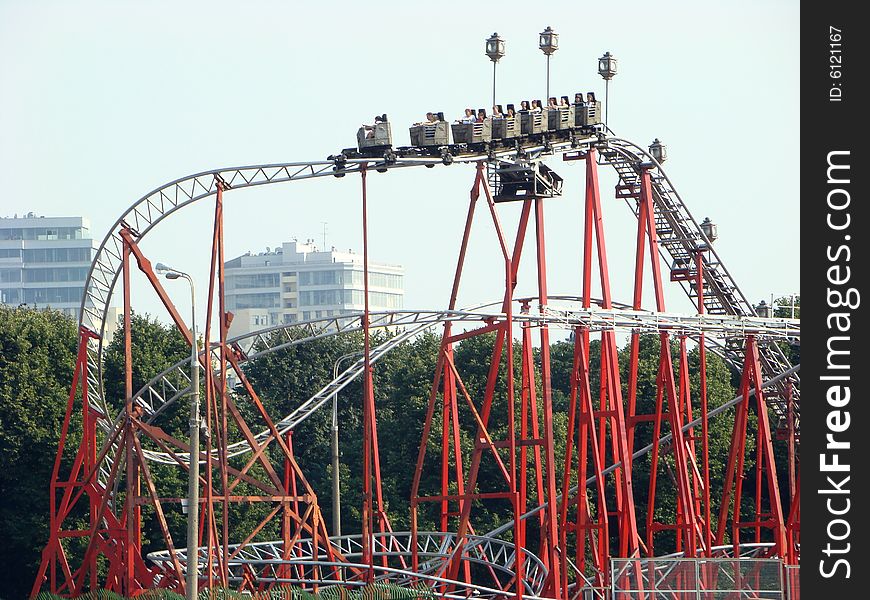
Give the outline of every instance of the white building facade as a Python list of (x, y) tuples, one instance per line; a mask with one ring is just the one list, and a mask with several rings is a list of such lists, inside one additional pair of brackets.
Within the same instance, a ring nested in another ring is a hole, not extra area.
[(59, 310), (77, 320), (86, 280), (93, 257), (96, 251), (88, 220), (82, 217), (43, 217), (30, 213), (23, 217), (0, 217), (0, 303), (16, 306), (25, 305), (30, 308), (50, 308)]
[[(224, 263), (226, 308), (235, 315), (228, 334), (233, 337), (272, 326), (335, 316), (364, 310), (364, 289), (363, 256), (350, 251), (342, 252), (334, 250), (321, 251), (310, 241), (303, 243), (295, 241), (283, 243), (283, 247), (257, 254), (248, 253)], [(371, 311), (402, 309), (404, 295), (404, 270), (402, 266), (373, 262), (369, 260), (369, 302)]]

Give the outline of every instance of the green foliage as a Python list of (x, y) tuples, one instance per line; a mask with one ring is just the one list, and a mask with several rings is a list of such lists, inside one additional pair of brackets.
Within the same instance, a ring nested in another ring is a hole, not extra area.
[[(261, 592), (242, 592), (226, 588), (212, 588), (199, 590), (198, 600), (411, 600), (415, 599), (428, 600), (436, 597), (432, 591), (423, 584), (403, 586), (387, 583), (374, 583), (359, 589), (344, 589), (333, 586), (323, 587), (317, 594), (289, 586), (284, 586)], [(163, 589), (145, 591), (135, 596), (136, 600), (185, 600), (183, 595)], [(95, 590), (79, 596), (79, 600), (130, 600), (126, 597), (107, 590)], [(63, 600), (65, 597), (43, 592), (36, 596), (35, 600)]]
[[(3, 539), (0, 549), (4, 588), (2, 592), (12, 598), (23, 598), (29, 593), (40, 558), (40, 551), (48, 536), (49, 483), (68, 398), (76, 352), (77, 336), (75, 323), (60, 312), (17, 308), (0, 305), (0, 529)], [(70, 443), (75, 444), (75, 429)]]

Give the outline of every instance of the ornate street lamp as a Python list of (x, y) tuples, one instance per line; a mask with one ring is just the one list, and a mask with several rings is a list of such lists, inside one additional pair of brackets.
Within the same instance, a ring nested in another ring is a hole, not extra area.
[(599, 74), (605, 81), (605, 126), (607, 128), (609, 103), (609, 81), (614, 77), (617, 72), (617, 59), (608, 52), (606, 52), (603, 56), (598, 59), (598, 70)]
[(653, 142), (649, 147), (649, 152), (652, 157), (660, 164), (666, 160), (667, 156), (666, 146), (662, 144), (658, 138), (655, 138)]
[(486, 49), (485, 54), (489, 57), (493, 64), (493, 100), (492, 105), (496, 105), (496, 66), (498, 62), (505, 54), (505, 40), (499, 37), (497, 33), (493, 33), (486, 41)]
[(545, 30), (539, 34), (539, 47), (546, 56), (547, 60), (546, 94), (546, 98), (549, 99), (550, 59), (551, 55), (558, 49), (558, 39), (559, 35), (548, 26), (547, 26)]
[(711, 221), (709, 217), (706, 217), (700, 226), (701, 230), (708, 241), (712, 244), (718, 237), (717, 226)]

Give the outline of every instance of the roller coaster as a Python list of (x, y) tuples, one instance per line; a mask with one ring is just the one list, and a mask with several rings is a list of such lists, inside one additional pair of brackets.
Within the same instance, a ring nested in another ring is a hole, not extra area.
[[(656, 159), (644, 148), (617, 136), (599, 123), (600, 103), (517, 117), (516, 121), (454, 125), (450, 144), (445, 121), (411, 127), (412, 146), (394, 148), (386, 116), (358, 134), (358, 145), (323, 160), (215, 169), (169, 182), (141, 197), (117, 219), (94, 257), (82, 302), (78, 356), (51, 484), (50, 535), (34, 587), (73, 597), (94, 586), (129, 594), (154, 587), (184, 591), (189, 557), (171, 536), (165, 515), (184, 500), (160, 496), (152, 469), (158, 463), (189, 471), (193, 455), (202, 468), (197, 575), (201, 586), (229, 585), (253, 591), (288, 583), (309, 590), (362, 587), (376, 581), (425, 585), (444, 598), (642, 598), (655, 580), (670, 577), (675, 564), (665, 562), (653, 573), (621, 560), (758, 556), (791, 566), (799, 563), (799, 481), (795, 479), (800, 429), (800, 380), (782, 347), (799, 339), (799, 321), (758, 316)], [(474, 167), (467, 215), (446, 308), (424, 311), (365, 311), (266, 329), (233, 339), (227, 336), (232, 315), (224, 306), (223, 195), (239, 189), (319, 178), (358, 176), (361, 182), (364, 257), (367, 265), (367, 175), (415, 167), (454, 168)], [(191, 205), (208, 201), (214, 205), (205, 342), (199, 357), (205, 390), (205, 444), (196, 451), (161, 428), (161, 418), (191, 391), (190, 360), (170, 366), (138, 390), (132, 388), (130, 273), (136, 268), (143, 273), (190, 345), (190, 329), (166, 292), (139, 243), (167, 219)], [(372, 372), (377, 362), (401, 343), (440, 328), (441, 340), (414, 470), (409, 531), (393, 531), (383, 505)], [(317, 498), (293, 452), (291, 433), (357, 378), (363, 380), (363, 476), (362, 532), (332, 537), (322, 517)], [(269, 415), (245, 374), (245, 363), (288, 347), (349, 332), (364, 333), (364, 355), (309, 398), (298, 398), (289, 415)], [(561, 177), (543, 160), (560, 157), (566, 167), (584, 170), (581, 289), (554, 296), (547, 289), (545, 207), (550, 198), (565, 195)], [(598, 167), (612, 167), (618, 178), (615, 194), (636, 217), (633, 301), (620, 304), (612, 297)], [(495, 229), (505, 282), (492, 303), (465, 308), (456, 306), (476, 214), (483, 213)], [(574, 351), (565, 456), (556, 457), (549, 347), (551, 331), (570, 332)], [(102, 370), (109, 303), (119, 289), (122, 295), (127, 378), (124, 398), (108, 398)], [(487, 386), (482, 398), (471, 398), (453, 349), (460, 341), (493, 333)], [(640, 415), (637, 386), (641, 335), (657, 335), (660, 343), (655, 412)], [(707, 406), (706, 352), (719, 354), (741, 377), (739, 396), (715, 409)], [(735, 418), (725, 474), (710, 472), (709, 421), (726, 412)], [(235, 539), (225, 516), (231, 503), (260, 502), (270, 506), (268, 517), (243, 539)], [(477, 532), (474, 523), (475, 507), (490, 501), (509, 502), (512, 518), (493, 531)], [(645, 525), (636, 517), (632, 462), (649, 456), (651, 477)], [(670, 522), (656, 522), (656, 476), (669, 477), (677, 494), (676, 517)], [(536, 297), (515, 296), (524, 247), (533, 247)], [(789, 490), (780, 492), (772, 444), (777, 435), (788, 441)], [(667, 284), (679, 285), (696, 309), (693, 315), (666, 311), (664, 289)], [(166, 548), (142, 555), (143, 518), (157, 520)], [(82, 435), (70, 471), (60, 471), (73, 419), (81, 418)], [(690, 343), (700, 352), (700, 393), (694, 398), (688, 384)], [(502, 490), (478, 490), (480, 469), (487, 464), (502, 474)], [(503, 226), (499, 206), (516, 202), (521, 212), (513, 232)], [(81, 562), (72, 565), (64, 545), (73, 536), (87, 545)], [(255, 536), (272, 519), (281, 520), (281, 539), (263, 542)], [(675, 539), (678, 553), (659, 558), (655, 547), (663, 531)], [(435, 510), (438, 530), (418, 529), (418, 510)], [(439, 465), (438, 489), (427, 489), (420, 476), (429, 464)], [(618, 364), (617, 333), (630, 337), (629, 365)], [(458, 450), (462, 428), (477, 430), (470, 456)], [(715, 515), (709, 484), (715, 476), (725, 482)], [(652, 444), (635, 449), (636, 434), (645, 427), (653, 431)], [(655, 307), (642, 306), (644, 282), (654, 291)], [(507, 364), (522, 385), (497, 379)], [(754, 499), (743, 498), (745, 478), (755, 478)], [(441, 437), (438, 456), (428, 456), (436, 430)], [(373, 343), (370, 332), (388, 328), (393, 334)], [(614, 591), (629, 579), (638, 584), (623, 596)], [(495, 438), (496, 422), (507, 424), (507, 437)], [(600, 354), (590, 353), (590, 338), (600, 338)], [(231, 372), (240, 385), (226, 385)], [(751, 503), (754, 514), (740, 514)]]

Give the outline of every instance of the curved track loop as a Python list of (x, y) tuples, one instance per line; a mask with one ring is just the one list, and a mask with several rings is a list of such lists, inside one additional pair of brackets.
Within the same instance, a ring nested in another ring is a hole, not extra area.
[[(463, 562), (480, 567), (475, 571), (490, 579), (477, 584), (457, 582), (443, 578), (443, 574), (455, 548), (455, 533), (417, 532), (417, 548), (421, 563), (417, 572), (406, 568), (412, 557), (411, 549), (412, 537), (410, 532), (377, 533), (374, 540), (376, 580), (395, 583), (402, 585), (422, 581), (445, 597), (454, 598), (467, 598), (469, 593), (481, 598), (504, 597), (506, 587), (514, 578), (515, 548), (510, 542), (483, 536), (469, 536), (474, 549), (462, 558)], [(362, 571), (369, 567), (361, 562), (362, 540), (360, 534), (330, 538), (333, 548), (348, 560), (341, 563), (331, 563), (315, 559), (310, 539), (300, 541), (293, 547), (298, 550), (289, 561), (285, 559), (281, 541), (250, 544), (239, 552), (237, 546), (230, 546), (228, 550), (235, 556), (230, 561), (231, 581), (241, 581), (244, 571), (253, 571), (258, 581), (310, 586), (344, 585), (363, 586), (365, 581), (343, 576), (350, 575), (352, 567)], [(548, 570), (538, 557), (526, 551), (523, 555), (525, 560), (524, 598), (536, 598), (542, 591)], [(173, 575), (171, 555), (169, 551), (159, 551), (146, 556), (169, 578)], [(175, 552), (182, 564), (186, 564), (186, 552), (180, 550)], [(278, 574), (275, 569), (279, 567), (288, 567), (289, 573)]]

